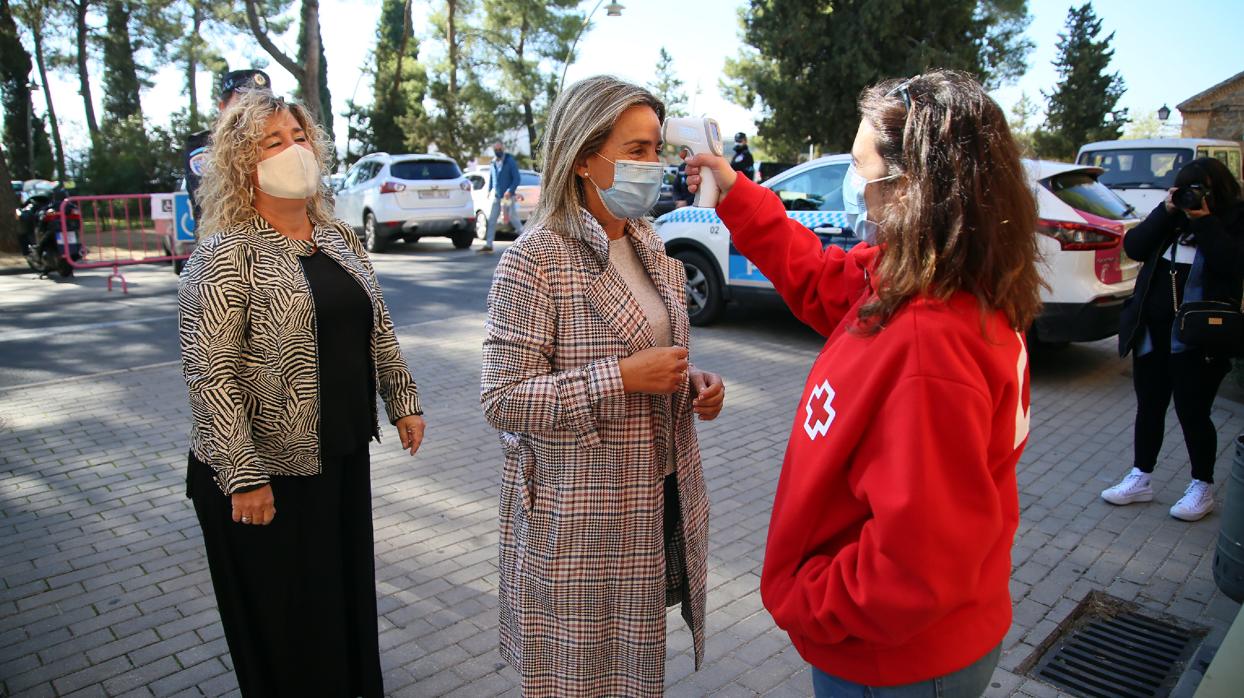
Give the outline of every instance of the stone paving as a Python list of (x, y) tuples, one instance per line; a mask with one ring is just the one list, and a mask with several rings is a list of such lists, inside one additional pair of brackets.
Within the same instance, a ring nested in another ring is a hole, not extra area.
[[(0, 696), (237, 696), (193, 512), (183, 492), (188, 414), (179, 368), (173, 363), (0, 391)], [(1023, 512), (1014, 557), (1015, 622), (987, 696), (1056, 696), (1056, 689), (1017, 673), (1036, 648), (1091, 590), (1101, 590), (1209, 629), (1207, 644), (1217, 644), (1240, 607), (1217, 592), (1210, 571), (1218, 518), (1191, 525), (1171, 519), (1165, 511), (1186, 485), (1188, 461), (1172, 413), (1153, 503), (1114, 509), (1096, 495), (1130, 466), (1132, 399), (1127, 362), (1116, 359), (1109, 342), (1076, 346), (1034, 362), (1033, 435), (1019, 470)], [(400, 328), (399, 336), (420, 383), (429, 422), (428, 441), (415, 459), (404, 455), (390, 432), (372, 454), (381, 643), (386, 688), (393, 696), (517, 696), (517, 677), (497, 655), (496, 542), (500, 449), (478, 410), (478, 372), (483, 316), (475, 314)], [(732, 322), (694, 331), (693, 360), (727, 378), (728, 398), (722, 418), (699, 429), (712, 502), (707, 665), (693, 673), (689, 636), (676, 614), (670, 614), (667, 689), (670, 696), (809, 696), (812, 688), (806, 667), (760, 605), (758, 586), (768, 516), (795, 399), (821, 341), (771, 308), (732, 316)], [(1244, 430), (1244, 405), (1220, 397), (1213, 416), (1220, 429), (1219, 481), (1231, 468), (1232, 436)]]

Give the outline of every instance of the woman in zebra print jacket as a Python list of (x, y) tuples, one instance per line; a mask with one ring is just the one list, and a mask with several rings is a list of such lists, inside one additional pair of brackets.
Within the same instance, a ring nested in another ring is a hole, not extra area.
[(357, 238), (345, 224), (334, 219), (323, 182), (328, 139), (304, 109), (262, 90), (244, 94), (217, 122), (201, 192), (203, 237), (181, 276), (179, 321), (184, 374), (193, 418), (187, 484), (201, 527), (221, 617), (240, 688), (246, 696), (382, 696), (378, 646), (368, 444), (380, 435), (374, 394), (378, 389), (404, 448), (415, 454), (424, 432), (419, 396), (400, 349), (371, 264)]

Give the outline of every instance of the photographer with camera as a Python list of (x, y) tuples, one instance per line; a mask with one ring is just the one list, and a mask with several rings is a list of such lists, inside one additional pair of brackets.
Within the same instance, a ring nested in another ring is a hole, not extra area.
[[(1133, 353), (1133, 377), (1137, 400), (1134, 440), (1134, 466), (1120, 483), (1100, 493), (1104, 500), (1117, 505), (1153, 501), (1154, 493), (1150, 481), (1163, 440), (1165, 417), (1172, 395), (1190, 458), (1192, 479), (1182, 498), (1169, 509), (1173, 518), (1196, 522), (1214, 509), (1212, 487), (1218, 435), (1209, 414), (1219, 386), (1231, 366), (1230, 357), (1240, 352), (1239, 313), (1244, 287), (1244, 204), (1239, 183), (1222, 162), (1205, 156), (1188, 163), (1178, 173), (1164, 203), (1124, 236), (1124, 250), (1131, 258), (1144, 262), (1131, 298), (1124, 304), (1119, 335), (1121, 357)], [(1209, 333), (1195, 332), (1195, 319), (1186, 313), (1192, 307), (1209, 309), (1199, 313)]]

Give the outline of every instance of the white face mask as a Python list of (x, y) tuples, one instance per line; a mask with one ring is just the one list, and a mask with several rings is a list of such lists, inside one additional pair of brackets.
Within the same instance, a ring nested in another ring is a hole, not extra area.
[(257, 164), (258, 189), (274, 197), (286, 199), (305, 199), (311, 197), (318, 191), (320, 184), (320, 166), (315, 154), (309, 149), (297, 144), (292, 144), (280, 153)]

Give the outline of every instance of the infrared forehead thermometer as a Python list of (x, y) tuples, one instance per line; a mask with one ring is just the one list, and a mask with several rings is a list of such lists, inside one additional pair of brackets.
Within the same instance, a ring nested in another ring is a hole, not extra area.
[[(714, 119), (705, 117), (670, 117), (665, 120), (662, 131), (662, 137), (665, 143), (689, 150), (692, 155), (707, 153), (718, 156), (723, 154), (719, 125)], [(719, 194), (717, 183), (711, 171), (707, 168), (700, 168), (701, 181), (695, 196), (694, 205), (698, 207), (715, 207), (718, 202)]]

